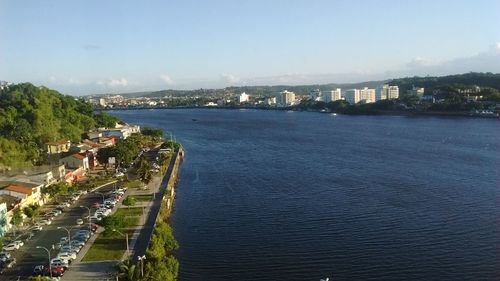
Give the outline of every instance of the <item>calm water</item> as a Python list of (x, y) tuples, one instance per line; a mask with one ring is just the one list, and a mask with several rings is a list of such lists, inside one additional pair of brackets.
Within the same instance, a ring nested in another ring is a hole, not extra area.
[(343, 116), (309, 113), (240, 110), (140, 110), (112, 112), (127, 121), (145, 126), (161, 127), (170, 132), (185, 146), (187, 156), (182, 166), (172, 223), (181, 246), (178, 255), (180, 262), (180, 280), (317, 280), (328, 277), (338, 280), (500, 280), (499, 232), (499, 213), (500, 123), (496, 120), (474, 119)]

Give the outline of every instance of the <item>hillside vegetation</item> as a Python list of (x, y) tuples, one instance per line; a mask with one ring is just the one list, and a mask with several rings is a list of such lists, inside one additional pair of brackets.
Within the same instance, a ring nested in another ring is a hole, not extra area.
[(78, 142), (84, 132), (97, 127), (113, 125), (118, 119), (102, 113), (96, 115), (89, 103), (71, 96), (63, 95), (56, 91), (43, 87), (37, 87), (28, 83), (12, 85), (0, 91), (0, 166), (17, 166), (30, 165), (43, 162), (44, 158), (43, 148), (46, 142), (62, 139), (68, 139), (74, 142)]

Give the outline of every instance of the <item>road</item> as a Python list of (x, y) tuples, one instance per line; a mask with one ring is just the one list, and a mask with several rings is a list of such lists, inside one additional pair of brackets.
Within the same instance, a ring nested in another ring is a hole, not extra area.
[[(36, 246), (42, 246), (50, 249), (52, 245), (58, 243), (61, 237), (67, 236), (67, 232), (63, 229), (56, 229), (60, 226), (65, 227), (69, 229), (71, 227), (72, 236), (80, 227), (87, 227), (86, 223), (82, 226), (76, 226), (76, 219), (88, 216), (88, 210), (84, 208), (79, 208), (80, 205), (89, 207), (96, 202), (102, 202), (102, 196), (97, 193), (87, 193), (89, 194), (83, 195), (60, 215), (53, 220), (51, 225), (43, 226), (42, 231), (36, 233), (29, 241), (24, 241), (25, 245), (18, 250), (11, 252), (12, 256), (16, 258), (17, 263), (12, 269), (6, 269), (4, 273), (0, 276), (0, 280), (25, 280), (32, 274), (34, 266), (42, 264), (48, 265), (48, 256), (46, 251), (42, 249), (36, 249)], [(112, 183), (99, 188), (99, 192), (105, 192), (113, 190), (116, 185)], [(43, 205), (43, 210), (52, 209), (57, 205)], [(58, 250), (51, 250), (51, 257), (54, 257), (58, 254)]]

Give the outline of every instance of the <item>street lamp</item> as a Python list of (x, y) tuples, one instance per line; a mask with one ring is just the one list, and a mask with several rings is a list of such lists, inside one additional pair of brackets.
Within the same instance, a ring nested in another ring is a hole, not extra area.
[(70, 230), (65, 227), (60, 226), (56, 228), (58, 229), (62, 229), (67, 231), (68, 235), (68, 243), (71, 249), (71, 239)]
[(129, 255), (129, 246), (128, 237), (128, 233), (123, 234), (123, 233), (115, 229), (112, 229), (113, 232), (117, 232), (117, 233), (121, 234), (121, 235), (126, 237), (126, 251), (128, 257)]
[(141, 261), (141, 277), (143, 277), (143, 265), (144, 261), (146, 258), (146, 256), (144, 255), (142, 256), (137, 256), (138, 260)]
[(103, 193), (99, 192), (94, 192), (97, 194), (101, 195), (102, 197), (103, 204), (104, 206), (105, 199), (105, 195)]
[(48, 254), (49, 268), (50, 278), (52, 279), (51, 261), (51, 259), (50, 250), (44, 247), (40, 246), (36, 246), (37, 249), (44, 249), (47, 253)]
[(78, 207), (82, 208), (86, 208), (88, 211), (88, 217), (89, 231), (92, 232), (91, 223), (91, 209), (88, 207), (82, 205)]

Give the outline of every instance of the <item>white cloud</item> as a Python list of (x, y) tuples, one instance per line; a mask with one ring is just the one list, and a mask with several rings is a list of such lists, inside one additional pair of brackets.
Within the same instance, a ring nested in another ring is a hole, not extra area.
[(112, 88), (121, 87), (125, 87), (129, 85), (129, 83), (127, 79), (123, 78), (117, 79), (111, 79), (113, 78), (103, 81), (101, 80), (97, 81), (97, 83), (98, 85)]
[(221, 74), (221, 79), (223, 83), (230, 84), (236, 84), (240, 82), (241, 80), (240, 78), (235, 76), (231, 74), (228, 74), (225, 73)]
[(170, 86), (171, 85), (175, 85), (176, 83), (169, 75), (165, 74), (161, 74), (160, 77), (161, 80), (166, 84)]

